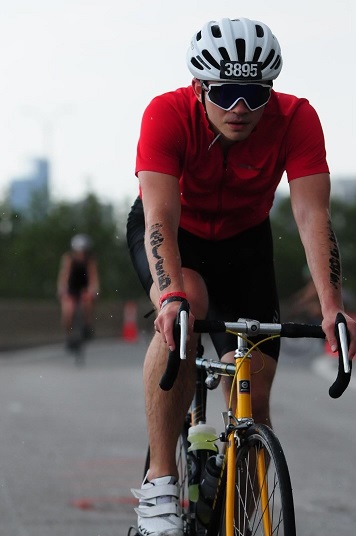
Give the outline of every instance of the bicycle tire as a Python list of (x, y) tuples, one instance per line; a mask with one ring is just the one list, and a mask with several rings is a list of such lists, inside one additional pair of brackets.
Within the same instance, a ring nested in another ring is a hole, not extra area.
[[(240, 444), (235, 446), (236, 450), (236, 471), (234, 521), (234, 536), (267, 536), (263, 524), (263, 515), (261, 503), (261, 492), (257, 482), (257, 473), (256, 464), (250, 461), (257, 458), (258, 454), (262, 449), (265, 455), (267, 454), (269, 462), (267, 471), (268, 487), (268, 506), (271, 523), (271, 530), (269, 536), (296, 536), (294, 504), (292, 489), (289, 471), (285, 456), (280, 443), (273, 431), (268, 426), (254, 424), (243, 433)], [(226, 495), (222, 502), (219, 536), (225, 535), (225, 519)]]
[(81, 367), (85, 365), (86, 358), (85, 353), (85, 348), (84, 323), (83, 312), (79, 303), (77, 303), (75, 309), (73, 317), (73, 322), (72, 329), (67, 342), (67, 347), (73, 355), (76, 366)]

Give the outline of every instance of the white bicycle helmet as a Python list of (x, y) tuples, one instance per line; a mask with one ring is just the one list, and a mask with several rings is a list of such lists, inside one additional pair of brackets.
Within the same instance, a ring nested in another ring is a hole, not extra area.
[(74, 251), (89, 251), (92, 247), (92, 242), (89, 236), (85, 234), (76, 234), (71, 240), (71, 249)]
[(194, 77), (200, 80), (221, 81), (244, 81), (249, 82), (258, 80), (269, 81), (274, 80), (280, 73), (282, 66), (281, 48), (278, 41), (267, 25), (261, 22), (245, 18), (235, 19), (224, 18), (218, 21), (210, 21), (204, 25), (202, 29), (194, 35), (187, 53), (187, 66)]

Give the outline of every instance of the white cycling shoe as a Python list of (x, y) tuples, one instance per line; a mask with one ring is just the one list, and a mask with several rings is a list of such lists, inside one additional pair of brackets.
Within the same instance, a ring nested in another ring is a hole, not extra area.
[(183, 536), (183, 523), (179, 501), (179, 487), (174, 477), (168, 476), (153, 479), (150, 483), (145, 479), (140, 489), (131, 489), (132, 493), (139, 501), (139, 507), (134, 510), (138, 515), (138, 532), (143, 536)]

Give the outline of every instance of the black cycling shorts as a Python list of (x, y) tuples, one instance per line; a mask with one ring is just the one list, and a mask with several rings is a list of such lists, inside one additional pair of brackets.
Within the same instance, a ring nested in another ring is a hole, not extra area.
[[(268, 217), (263, 223), (231, 238), (218, 241), (204, 240), (179, 227), (178, 238), (182, 266), (197, 271), (203, 278), (207, 287), (209, 298), (209, 309), (207, 318), (228, 321), (236, 321), (241, 317), (259, 320), (261, 322), (280, 322), (279, 304), (275, 278), (273, 259), (273, 239)], [(127, 241), (132, 261), (142, 285), (148, 296), (153, 282), (144, 246), (144, 233), (145, 229), (143, 208), (141, 199), (137, 198), (129, 214), (127, 225)], [(225, 353), (236, 350), (236, 336), (226, 333), (210, 335), (220, 359)], [(258, 348), (278, 361), (280, 347), (280, 339), (276, 338), (262, 344)]]

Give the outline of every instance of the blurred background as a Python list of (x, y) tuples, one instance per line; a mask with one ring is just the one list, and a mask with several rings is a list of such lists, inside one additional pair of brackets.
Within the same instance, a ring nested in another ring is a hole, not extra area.
[[(280, 41), (284, 60), (283, 70), (275, 85), (276, 90), (308, 98), (319, 114), (323, 125), (332, 177), (332, 204), (333, 220), (342, 253), (345, 296), (349, 310), (355, 310), (356, 281), (355, 262), (356, 195), (354, 70), (351, 21), (355, 8), (351, 0), (341, 0), (336, 11), (334, 5), (303, 0), (294, 5), (278, 0), (267, 3), (261, 0), (242, 5), (231, 0), (222, 5), (212, 1), (181, 1), (177, 7), (159, 0), (143, 3), (135, 0), (121, 7), (113, 0), (13, 0), (2, 4), (0, 24), (1, 119), (0, 126), (0, 286), (0, 350), (63, 340), (56, 286), (60, 258), (75, 233), (87, 233), (92, 237), (100, 274), (101, 290), (96, 309), (96, 337), (122, 337), (127, 309), (133, 305), (139, 333), (150, 329), (152, 321), (143, 317), (151, 308), (132, 270), (126, 247), (125, 231), (127, 213), (137, 193), (137, 180), (134, 175), (135, 155), (142, 111), (154, 95), (191, 83), (185, 63), (185, 52), (192, 34), (207, 20), (244, 16), (267, 22)], [(278, 190), (272, 215), (278, 280), (285, 318), (292, 318), (301, 290), (309, 284), (304, 256), (290, 210), (287, 181), (284, 177)], [(306, 310), (300, 305), (295, 314), (312, 315)]]

